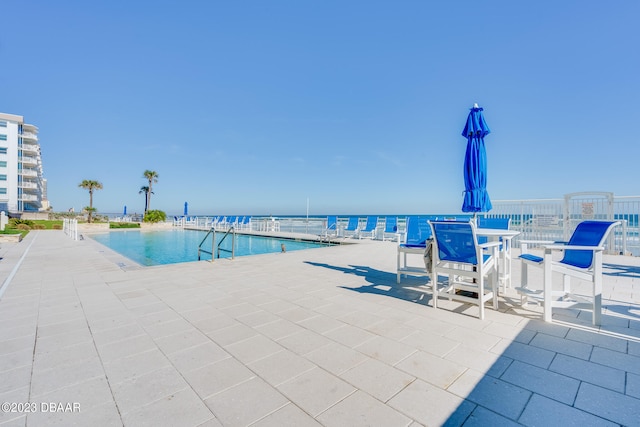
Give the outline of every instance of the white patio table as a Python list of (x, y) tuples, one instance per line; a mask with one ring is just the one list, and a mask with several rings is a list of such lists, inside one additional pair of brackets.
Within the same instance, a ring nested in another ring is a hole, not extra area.
[(476, 228), (476, 235), (486, 237), (490, 241), (502, 240), (502, 244), (500, 249), (499, 256), (501, 260), (502, 268), (498, 262), (498, 270), (499, 278), (505, 290), (512, 287), (511, 278), (511, 240), (521, 233), (515, 230), (505, 229), (481, 228)]

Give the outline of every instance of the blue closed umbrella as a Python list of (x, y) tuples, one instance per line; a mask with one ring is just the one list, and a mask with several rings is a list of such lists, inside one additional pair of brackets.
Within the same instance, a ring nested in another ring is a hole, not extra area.
[(485, 121), (482, 113), (483, 109), (479, 107), (476, 103), (469, 113), (465, 127), (461, 135), (468, 139), (464, 164), (464, 174), (465, 188), (462, 209), (463, 212), (487, 212), (493, 208), (487, 190), (487, 161), (484, 137), (490, 133), (490, 129)]
[(127, 207), (128, 206), (124, 205), (123, 214), (123, 216), (126, 216), (127, 214)]
[(188, 214), (188, 204), (186, 201), (184, 204), (184, 216), (187, 216)]

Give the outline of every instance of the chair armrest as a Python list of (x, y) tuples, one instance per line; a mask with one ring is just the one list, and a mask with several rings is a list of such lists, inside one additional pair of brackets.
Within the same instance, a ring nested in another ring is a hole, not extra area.
[(520, 243), (523, 244), (551, 244), (558, 243), (557, 241), (543, 240), (520, 240)]
[(478, 244), (478, 246), (484, 249), (487, 248), (489, 248), (501, 245), (501, 242), (499, 241), (489, 241), (489, 242)]
[(545, 250), (581, 250), (600, 251), (604, 251), (605, 248), (601, 246), (584, 246), (574, 245), (554, 244), (544, 246)]

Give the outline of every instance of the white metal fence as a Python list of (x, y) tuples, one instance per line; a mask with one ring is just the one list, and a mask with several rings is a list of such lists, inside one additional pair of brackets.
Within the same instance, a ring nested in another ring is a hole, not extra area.
[(78, 231), (78, 223), (77, 219), (71, 219), (65, 218), (63, 221), (63, 230), (65, 234), (66, 234), (74, 240), (78, 240), (79, 236)]
[[(493, 201), (493, 208), (488, 214), (480, 214), (487, 217), (507, 217), (511, 219), (511, 228), (521, 232), (513, 241), (516, 245), (521, 240), (540, 240), (567, 241), (579, 222), (585, 220), (617, 220), (621, 222), (621, 226), (615, 228), (607, 243), (609, 253), (620, 253), (640, 256), (640, 196), (615, 196), (611, 193), (601, 192), (569, 193), (562, 198), (554, 199), (502, 200)], [(276, 231), (317, 235), (323, 234), (326, 228), (326, 218), (310, 217), (252, 217), (245, 229), (255, 231)], [(206, 229), (215, 224), (215, 217), (202, 217), (174, 218), (174, 225)], [(405, 216), (398, 216), (398, 230), (403, 232), (405, 224)], [(347, 218), (340, 217), (338, 221), (338, 230), (344, 229)], [(378, 227), (378, 238), (382, 235), (384, 220), (381, 215)], [(361, 226), (363, 226), (364, 216), (361, 216)]]
[(585, 220), (618, 220), (622, 223), (620, 227), (616, 227), (608, 241), (608, 252), (640, 255), (640, 246), (638, 217), (640, 213), (640, 196), (616, 197), (612, 193), (598, 192), (569, 193), (561, 199), (512, 200), (493, 201), (493, 208), (487, 217), (506, 217), (511, 218), (511, 228), (522, 232), (515, 241), (524, 240), (568, 240), (578, 223)]

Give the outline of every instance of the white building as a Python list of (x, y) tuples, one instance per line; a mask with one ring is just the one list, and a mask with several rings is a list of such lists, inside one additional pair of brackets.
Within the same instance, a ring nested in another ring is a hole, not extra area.
[(43, 170), (40, 145), (38, 141), (38, 127), (25, 123), (22, 116), (0, 113), (0, 210), (13, 214), (46, 210), (49, 206), (46, 193), (46, 181), (43, 176)]

